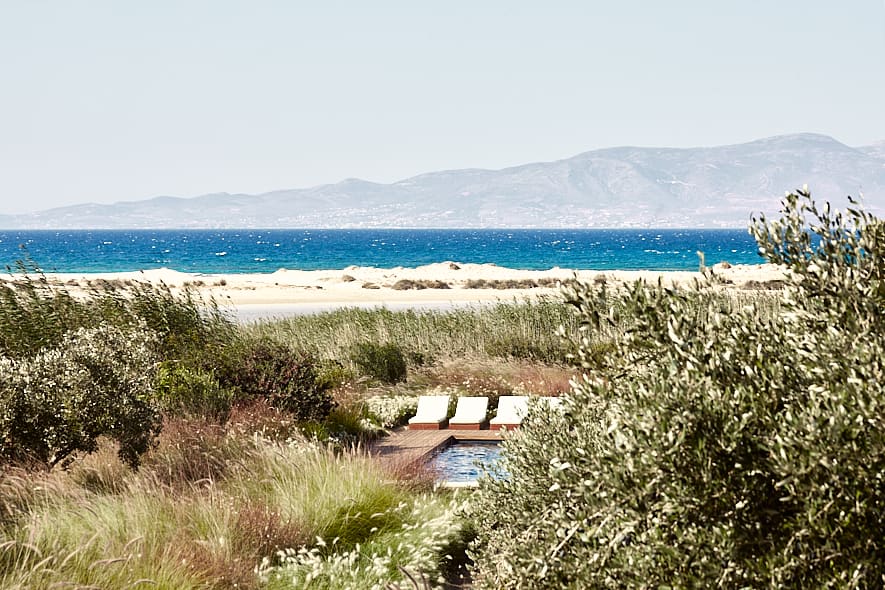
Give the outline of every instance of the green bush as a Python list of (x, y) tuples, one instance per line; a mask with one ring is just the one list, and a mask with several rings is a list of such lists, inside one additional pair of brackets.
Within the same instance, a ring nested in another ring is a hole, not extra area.
[(119, 443), (119, 456), (129, 464), (137, 467), (140, 455), (150, 447), (160, 427), (160, 417), (152, 402), (155, 342), (147, 332), (129, 332), (113, 327), (77, 330), (63, 337), (57, 347), (45, 349), (29, 357), (18, 358), (0, 357), (0, 462), (31, 463), (49, 468), (67, 462), (74, 453), (96, 451), (98, 437), (105, 436)]
[(417, 396), (397, 395), (395, 396), (374, 396), (366, 400), (367, 412), (371, 420), (382, 428), (388, 429), (407, 424), (409, 418), (415, 415), (417, 408), (418, 400)]
[(291, 413), (297, 421), (323, 420), (328, 416), (335, 404), (328, 390), (331, 382), (319, 376), (316, 363), (310, 355), (293, 351), (286, 346), (267, 339), (247, 339), (225, 347), (218, 359), (214, 359), (217, 379), (222, 386), (234, 388), (240, 392), (242, 396), (264, 398), (273, 406)]
[(204, 416), (221, 422), (225, 422), (230, 412), (234, 395), (231, 389), (222, 387), (212, 373), (198, 367), (192, 367), (177, 361), (163, 361), (158, 368), (155, 389), (155, 394), (159, 407), (168, 415), (197, 416)]
[(300, 433), (309, 440), (323, 443), (331, 449), (354, 449), (377, 438), (385, 432), (370, 421), (362, 404), (349, 404), (347, 405), (337, 405), (322, 422), (315, 421), (301, 422), (299, 426)]
[[(168, 286), (126, 281), (94, 281), (84, 288), (86, 297), (73, 296), (65, 285), (49, 280), (32, 261), (18, 262), (16, 275), (0, 284), (0, 354), (3, 358), (2, 393), (2, 459), (9, 461), (30, 461), (50, 467), (66, 460), (73, 452), (94, 450), (96, 437), (104, 435), (119, 441), (121, 456), (134, 465), (160, 426), (153, 404), (159, 402), (168, 410), (185, 411), (201, 397), (207, 411), (221, 417), (225, 410), (225, 392), (213, 386), (210, 375), (170, 372), (171, 363), (164, 365), (160, 381), (153, 383), (154, 360), (183, 359), (194, 365), (211, 358), (233, 338), (234, 326), (213, 301), (205, 301), (188, 289), (174, 294)], [(153, 384), (160, 385), (159, 399), (149, 399)], [(120, 407), (112, 407), (117, 395)], [(125, 339), (134, 334), (131, 344)]]
[[(885, 585), (885, 328), (885, 231), (880, 221), (854, 208), (842, 214), (816, 209), (806, 191), (786, 198), (780, 221), (755, 220), (751, 230), (766, 258), (791, 270), (783, 301), (773, 306), (769, 295), (751, 297), (737, 307), (716, 289), (713, 275), (690, 289), (671, 289), (639, 282), (623, 293), (609, 294), (600, 285), (575, 285), (566, 294), (582, 321), (575, 357), (588, 373), (567, 397), (562, 421), (530, 418), (505, 444), (502, 467), (510, 475), (502, 481), (484, 480), (472, 509), (477, 523), (475, 583), (477, 588), (784, 587), (872, 588)], [(599, 334), (615, 323), (625, 328), (610, 340), (611, 350), (601, 357), (592, 350)]]
[(341, 387), (348, 383), (353, 381), (356, 377), (353, 370), (346, 367), (340, 361), (334, 360), (321, 360), (317, 362), (317, 380), (319, 385), (326, 389), (333, 389)]
[(358, 366), (362, 373), (379, 381), (392, 384), (405, 381), (407, 376), (407, 368), (405, 356), (398, 345), (391, 343), (380, 344), (372, 342), (362, 342), (354, 345), (350, 353), (350, 358), (353, 363)]

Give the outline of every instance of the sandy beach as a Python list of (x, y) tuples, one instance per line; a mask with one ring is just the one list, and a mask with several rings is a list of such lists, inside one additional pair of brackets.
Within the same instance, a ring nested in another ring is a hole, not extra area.
[[(205, 297), (214, 297), (222, 307), (231, 307), (241, 319), (309, 313), (347, 306), (402, 308), (447, 308), (452, 306), (490, 303), (558, 293), (557, 283), (575, 278), (584, 281), (605, 281), (613, 286), (638, 280), (657, 281), (661, 277), (666, 284), (687, 284), (701, 275), (697, 272), (679, 271), (574, 270), (561, 268), (534, 271), (510, 269), (490, 264), (462, 264), (454, 262), (443, 262), (414, 268), (392, 268), (350, 267), (339, 270), (302, 271), (281, 269), (268, 274), (190, 274), (164, 268), (151, 270), (117, 273), (53, 273), (46, 276), (73, 289), (97, 280), (162, 282), (173, 288), (194, 287)], [(783, 269), (772, 265), (715, 265), (713, 271), (736, 289), (756, 288), (784, 278)], [(15, 276), (4, 275), (7, 281)]]

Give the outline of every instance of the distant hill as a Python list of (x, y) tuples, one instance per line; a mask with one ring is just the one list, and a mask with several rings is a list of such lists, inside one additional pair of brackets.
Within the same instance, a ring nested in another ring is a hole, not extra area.
[(816, 134), (796, 134), (767, 138), (743, 144), (703, 148), (656, 148), (622, 147), (589, 151), (564, 160), (528, 164), (499, 170), (472, 169), (431, 172), (386, 185), (355, 179), (304, 189), (283, 190), (257, 195), (219, 193), (190, 198), (164, 197), (106, 205), (84, 204), (19, 215), (0, 215), (0, 227), (11, 229), (136, 228), (390, 228), (459, 227), (467, 228), (566, 227), (744, 227), (753, 212), (775, 213), (784, 192), (808, 184), (817, 199), (843, 203), (846, 195), (863, 196), (867, 208), (880, 215), (885, 211), (885, 142), (854, 149), (830, 137)]

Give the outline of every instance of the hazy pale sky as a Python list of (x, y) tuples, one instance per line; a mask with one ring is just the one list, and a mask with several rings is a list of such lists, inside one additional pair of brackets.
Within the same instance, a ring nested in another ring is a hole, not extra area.
[(492, 168), (567, 157), (591, 149), (623, 145), (690, 146), (737, 143), (778, 134), (807, 131), (828, 134), (852, 146), (885, 140), (885, 2), (881, 0), (672, 0), (665, 2), (626, 0), (447, 0), (443, 3), (417, 0), (287, 0), (0, 0), (0, 213), (16, 213), (86, 202), (110, 203), (162, 195), (191, 196), (220, 191), (256, 193), (335, 182), (351, 176), (386, 183), (427, 171), (466, 167)]

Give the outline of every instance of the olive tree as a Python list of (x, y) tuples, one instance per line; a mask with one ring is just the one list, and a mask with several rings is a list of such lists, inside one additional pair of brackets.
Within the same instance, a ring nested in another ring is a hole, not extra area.
[(0, 462), (30, 463), (50, 468), (65, 463), (77, 452), (93, 452), (97, 447), (98, 438), (104, 436), (118, 443), (120, 458), (136, 467), (140, 455), (150, 447), (161, 426), (160, 416), (151, 397), (155, 370), (156, 341), (148, 332), (106, 327), (76, 329), (63, 336), (57, 346), (43, 349), (33, 355), (16, 358), (0, 356)]
[(781, 296), (725, 293), (713, 273), (683, 289), (639, 282), (618, 293), (593, 284), (572, 285), (565, 297), (582, 319), (573, 358), (584, 370), (567, 397), (561, 418), (533, 408), (524, 427), (506, 440), (502, 467), (508, 477), (483, 480), (472, 508), (477, 527), (474, 576), (478, 588), (838, 587), (881, 587), (885, 582), (885, 289), (883, 278), (885, 235), (881, 221), (853, 206), (844, 212), (816, 207), (806, 189), (786, 196), (779, 220), (753, 219), (750, 230), (768, 261), (785, 266), (789, 281)]

